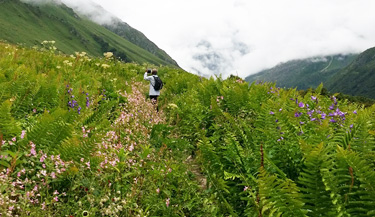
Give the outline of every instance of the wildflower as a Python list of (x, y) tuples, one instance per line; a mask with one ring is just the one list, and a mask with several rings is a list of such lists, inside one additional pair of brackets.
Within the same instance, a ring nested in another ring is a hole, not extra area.
[(337, 121), (333, 119), (333, 116), (330, 120), (331, 123), (335, 123)]
[(321, 114), (321, 119), (325, 119), (326, 115), (324, 112)]
[(301, 126), (302, 125), (305, 123), (301, 121), (299, 122)]
[(159, 195), (160, 192), (160, 189), (158, 188), (157, 187), (156, 191)]
[(169, 207), (170, 202), (170, 198), (167, 198), (166, 201), (166, 206)]
[(23, 129), (20, 137), (22, 139), (23, 139), (26, 133), (25, 129), (24, 131)]
[(51, 176), (53, 179), (56, 179), (56, 175), (54, 171), (53, 173), (52, 171)]
[(16, 142), (16, 137), (13, 137), (12, 140), (14, 142)]
[(243, 190), (244, 191), (246, 191), (248, 188), (248, 186), (245, 186)]
[(56, 189), (54, 193), (52, 194), (57, 195), (59, 194), (59, 193)]
[(299, 117), (303, 114), (301, 113), (300, 113), (296, 112), (294, 116), (297, 117)]
[(86, 164), (88, 169), (90, 169), (90, 161), (86, 162), (88, 163), (84, 163)]
[(270, 110), (269, 114), (272, 115), (275, 113), (271, 111)]
[(101, 67), (105, 69), (110, 67), (110, 65), (106, 64), (102, 64)]
[(297, 105), (301, 108), (304, 108), (305, 106), (303, 102), (301, 102)]
[(333, 103), (329, 108), (331, 110), (333, 110), (335, 106)]
[(114, 55), (113, 54), (112, 52), (107, 52), (102, 54), (106, 57), (104, 58), (110, 58)]
[(311, 96), (311, 99), (314, 101), (318, 98), (314, 96)]
[(58, 201), (58, 196), (57, 196), (53, 198), (54, 200), (54, 201), (58, 202), (59, 200)]
[(357, 114), (357, 111), (355, 110), (354, 109), (353, 114)]

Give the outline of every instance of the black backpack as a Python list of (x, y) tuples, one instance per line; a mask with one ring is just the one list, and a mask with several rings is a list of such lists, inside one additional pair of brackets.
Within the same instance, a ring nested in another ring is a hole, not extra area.
[(155, 84), (153, 86), (156, 91), (159, 90), (161, 90), (163, 86), (163, 84), (162, 80), (158, 77), (153, 76), (154, 78)]

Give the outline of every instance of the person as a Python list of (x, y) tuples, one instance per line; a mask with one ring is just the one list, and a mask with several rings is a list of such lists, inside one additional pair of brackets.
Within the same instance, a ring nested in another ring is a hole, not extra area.
[[(151, 69), (147, 69), (144, 75), (144, 80), (146, 80), (150, 81), (149, 94), (150, 99), (153, 103), (157, 105), (157, 100), (160, 94), (160, 90), (155, 90), (154, 88), (155, 82), (155, 78), (153, 77), (158, 77), (157, 73), (157, 69), (152, 69), (152, 72)], [(153, 74), (150, 76), (148, 76), (148, 72), (149, 73)], [(157, 109), (158, 111), (158, 108)]]

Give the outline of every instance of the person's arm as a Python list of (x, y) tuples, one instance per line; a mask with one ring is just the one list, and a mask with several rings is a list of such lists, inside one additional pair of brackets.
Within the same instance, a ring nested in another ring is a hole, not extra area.
[(148, 80), (151, 81), (151, 77), (153, 76), (147, 76), (147, 70), (144, 75), (144, 80)]

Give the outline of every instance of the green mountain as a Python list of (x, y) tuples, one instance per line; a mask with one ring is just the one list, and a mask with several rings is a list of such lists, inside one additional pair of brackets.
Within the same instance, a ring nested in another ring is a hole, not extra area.
[(86, 52), (90, 55), (95, 56), (102, 56), (104, 52), (113, 52), (115, 56), (127, 62), (148, 63), (158, 65), (169, 65), (178, 67), (177, 63), (170, 56), (160, 49), (144, 35), (123, 22), (118, 22), (115, 27), (105, 27), (91, 21), (87, 17), (78, 14), (72, 9), (63, 4), (58, 5), (53, 3), (39, 5), (24, 3), (18, 0), (0, 0), (0, 39), (5, 40), (11, 43), (20, 43), (27, 46), (32, 46), (39, 45), (44, 41), (56, 41), (55, 45), (59, 51), (67, 54), (71, 54), (75, 52)]
[(265, 70), (253, 75), (247, 77), (244, 79), (250, 83), (256, 81), (276, 82), (276, 85), (280, 87), (293, 88), (301, 89), (316, 88), (320, 83), (324, 83), (342, 69), (351, 63), (355, 59), (357, 55), (351, 54), (349, 55), (339, 55), (320, 57), (289, 61), (285, 63), (282, 63), (270, 69)]
[(367, 50), (362, 53), (347, 67), (337, 73), (328, 81), (326, 85), (329, 90), (335, 92), (341, 92), (347, 94), (372, 98), (375, 98), (375, 47)]

